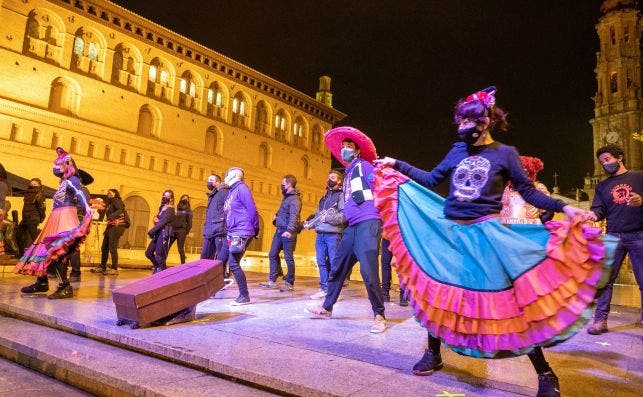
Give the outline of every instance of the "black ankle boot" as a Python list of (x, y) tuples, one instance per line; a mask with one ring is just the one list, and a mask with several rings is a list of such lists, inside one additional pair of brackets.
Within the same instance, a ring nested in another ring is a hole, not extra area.
[(56, 290), (56, 291), (48, 296), (48, 299), (61, 299), (72, 298), (73, 296), (73, 290), (72, 286), (68, 283), (61, 283)]
[(434, 372), (438, 370), (443, 368), (443, 365), (439, 351), (436, 355), (431, 349), (426, 349), (424, 354), (422, 358), (414, 365), (413, 370), (414, 374), (420, 376), (425, 376), (430, 375)]
[(538, 375), (538, 382), (539, 380), (538, 388), (537, 397), (560, 397), (560, 391), (559, 382), (557, 377), (551, 370), (549, 371)]
[(29, 294), (45, 292), (48, 292), (49, 288), (47, 282), (43, 283), (37, 282), (33, 284), (26, 287), (23, 287), (21, 290), (22, 293)]

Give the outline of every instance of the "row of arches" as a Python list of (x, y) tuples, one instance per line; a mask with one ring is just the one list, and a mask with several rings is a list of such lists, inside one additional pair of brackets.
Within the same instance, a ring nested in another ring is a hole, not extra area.
[[(240, 88), (229, 88), (220, 81), (213, 81), (208, 84), (196, 71), (190, 70), (177, 71), (171, 62), (160, 56), (154, 57), (146, 66), (141, 52), (135, 45), (123, 42), (116, 45), (111, 64), (111, 83), (200, 114), (232, 124), (258, 134), (267, 136), (284, 143), (319, 153), (324, 150), (321, 144), (322, 128), (315, 122), (312, 126), (304, 115), (294, 115), (278, 103), (271, 104), (261, 98), (254, 103), (251, 95)], [(64, 23), (55, 13), (46, 9), (34, 9), (28, 17), (24, 43), (24, 52), (61, 66), (65, 33)], [(74, 34), (70, 69), (102, 80), (105, 74), (107, 58), (107, 42), (102, 33), (94, 28), (82, 26)], [(74, 114), (74, 107), (68, 112)]]

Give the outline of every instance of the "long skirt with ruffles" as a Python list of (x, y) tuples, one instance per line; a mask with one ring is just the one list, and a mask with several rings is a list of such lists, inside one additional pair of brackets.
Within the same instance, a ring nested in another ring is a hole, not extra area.
[(31, 246), (26, 249), (24, 254), (14, 268), (12, 272), (27, 275), (42, 276), (46, 275), (47, 269), (52, 262), (58, 260), (62, 260), (70, 254), (78, 250), (79, 245), (83, 243), (87, 234), (89, 233), (91, 222), (91, 216), (85, 216), (83, 220), (79, 225), (77, 211), (75, 206), (65, 206), (53, 209), (50, 215), (47, 219), (41, 232)]
[(394, 255), (400, 283), (404, 285), (416, 318), (429, 334), (442, 340), (449, 348), (463, 355), (488, 358), (499, 358), (527, 354), (537, 347), (550, 346), (568, 339), (586, 324), (591, 316), (591, 306), (597, 288), (606, 282), (617, 239), (601, 235), (600, 229), (579, 222), (553, 221), (543, 225), (503, 225), (497, 216), (463, 225), (445, 218), (443, 198), (388, 167), (377, 171), (375, 187), (375, 201), (383, 221), (383, 236), (390, 241), (390, 248)]

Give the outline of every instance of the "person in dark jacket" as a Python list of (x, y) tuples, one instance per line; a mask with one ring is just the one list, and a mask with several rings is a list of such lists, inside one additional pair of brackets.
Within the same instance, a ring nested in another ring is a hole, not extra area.
[(207, 179), (208, 198), (206, 210), (206, 217), (203, 229), (203, 235), (204, 239), (201, 252), (201, 259), (217, 259), (223, 262), (224, 269), (224, 273), (226, 280), (231, 276), (227, 267), (229, 253), (226, 238), (227, 229), (225, 220), (224, 205), (229, 190), (228, 186), (223, 183), (219, 175), (213, 174)]
[(272, 222), (276, 227), (269, 253), (270, 269), (269, 278), (267, 282), (258, 283), (265, 288), (277, 288), (276, 282), (278, 275), (278, 268), (281, 266), (279, 254), (283, 250), (288, 272), (284, 278), (285, 282), (280, 292), (288, 292), (294, 290), (295, 273), (295, 264), (293, 255), (296, 245), (301, 209), (302, 205), (299, 191), (296, 189), (297, 179), (291, 174), (285, 175), (281, 183), (281, 188), (283, 199), (279, 208)]
[[(5, 217), (5, 203), (6, 197), (8, 193), (9, 188), (7, 182), (7, 173), (3, 165), (0, 163), (0, 223), (1, 225)], [(0, 255), (4, 255), (4, 242), (0, 232)]]
[(20, 254), (23, 254), (25, 248), (31, 245), (38, 235), (38, 225), (43, 222), (46, 216), (45, 199), (41, 180), (38, 178), (32, 178), (23, 200), (22, 219), (20, 223), (21, 236), (20, 247)]
[(185, 246), (186, 238), (192, 227), (192, 222), (193, 216), (190, 205), (190, 200), (188, 195), (182, 195), (177, 206), (173, 226), (173, 236), (170, 242), (170, 247), (176, 240), (181, 264), (186, 263)]
[[(94, 273), (100, 273), (106, 275), (118, 275), (118, 243), (126, 228), (125, 206), (117, 189), (109, 189), (107, 193), (107, 203), (105, 213), (105, 217), (107, 221), (107, 225), (103, 235), (103, 239), (101, 249), (101, 261), (100, 265), (90, 271)], [(108, 271), (107, 267), (107, 259), (111, 253), (112, 266)]]
[(173, 191), (169, 189), (163, 192), (159, 210), (153, 221), (154, 225), (148, 232), (149, 237), (152, 239), (149, 244), (145, 252), (146, 257), (153, 263), (153, 274), (166, 269), (166, 262), (168, 254), (170, 240), (173, 234), (173, 224), (175, 215), (174, 204), (174, 195)]
[[(69, 280), (72, 283), (77, 283), (81, 281), (81, 259), (80, 250), (77, 250), (68, 256), (69, 262), (71, 270)], [(78, 168), (78, 177), (81, 185), (80, 186), (86, 202), (89, 202), (91, 194), (86, 186), (94, 182), (94, 178), (88, 172)], [(74, 200), (76, 205), (78, 218), (81, 223), (86, 215), (85, 207), (83, 203), (76, 198)], [(93, 214), (89, 215), (93, 217)]]

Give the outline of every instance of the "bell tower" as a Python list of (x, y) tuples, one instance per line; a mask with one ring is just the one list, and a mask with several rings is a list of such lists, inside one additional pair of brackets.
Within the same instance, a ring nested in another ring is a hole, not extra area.
[[(593, 141), (594, 151), (607, 144), (617, 144), (624, 149), (627, 169), (643, 170), (643, 105), (641, 89), (641, 28), (642, 22), (637, 0), (605, 0), (600, 8), (602, 14), (596, 27), (600, 43), (595, 71), (597, 82), (597, 92), (593, 98), (595, 102), (594, 118), (590, 120), (593, 130)], [(594, 177), (603, 176), (603, 169), (594, 157)]]

